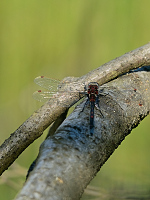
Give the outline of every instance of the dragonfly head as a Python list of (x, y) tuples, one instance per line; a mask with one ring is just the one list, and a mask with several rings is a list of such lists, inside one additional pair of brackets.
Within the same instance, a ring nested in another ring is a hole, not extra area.
[(98, 95), (99, 84), (96, 82), (90, 82), (88, 85), (88, 94), (94, 94)]

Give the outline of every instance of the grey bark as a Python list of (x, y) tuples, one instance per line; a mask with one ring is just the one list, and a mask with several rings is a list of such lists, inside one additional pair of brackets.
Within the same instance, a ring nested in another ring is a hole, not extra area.
[(130, 133), (150, 111), (150, 67), (144, 67), (142, 68), (123, 75), (108, 83), (101, 86), (102, 92), (99, 98), (99, 104), (103, 117), (100, 113), (100, 111), (95, 108), (95, 128), (93, 137), (90, 135), (89, 128), (89, 106), (85, 107), (84, 111), (82, 111), (85, 101), (80, 104), (74, 111), (59, 127), (54, 135), (50, 135), (43, 143), (40, 148), (39, 154), (34, 169), (30, 174), (23, 188), (15, 200), (35, 199), (46, 200), (76, 200), (80, 198), (85, 188), (97, 173), (101, 167), (129, 133)]
[[(34, 112), (32, 116), (27, 119), (16, 131), (11, 134), (9, 138), (5, 140), (3, 144), (0, 147), (0, 175), (7, 169), (24, 150), (36, 139), (41, 136), (44, 130), (53, 122), (63, 113), (64, 113), (66, 109), (63, 105), (67, 100), (70, 106), (79, 100), (79, 96), (78, 93), (66, 93), (65, 95), (61, 94), (58, 96), (57, 101), (50, 100), (46, 103), (38, 110)], [(109, 62), (105, 64), (83, 76), (79, 78), (69, 79), (71, 81), (69, 85), (70, 90), (73, 86), (73, 91), (75, 86), (71, 84), (73, 80), (76, 82), (76, 90), (80, 89), (83, 90), (83, 83), (87, 84), (92, 81), (96, 81), (101, 85), (109, 81), (130, 70), (143, 66), (150, 65), (150, 43), (145, 45), (128, 53)], [(66, 81), (68, 80), (63, 80)]]

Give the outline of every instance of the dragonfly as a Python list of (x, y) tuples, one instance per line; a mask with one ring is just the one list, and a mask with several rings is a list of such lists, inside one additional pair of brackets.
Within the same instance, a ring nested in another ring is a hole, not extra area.
[[(67, 82), (62, 82), (59, 80), (54, 79), (43, 76), (38, 76), (40, 77), (35, 78), (34, 82), (38, 85), (48, 90), (49, 91), (45, 91), (39, 90), (33, 93), (33, 98), (39, 101), (44, 101), (53, 98), (55, 99), (56, 97), (54, 95), (60, 92), (66, 93), (67, 92), (71, 93), (74, 92), (80, 92), (78, 93), (87, 97), (87, 99), (83, 107), (82, 112), (89, 103), (90, 105), (90, 115), (89, 119), (90, 125), (90, 134), (93, 135), (94, 133), (94, 108), (96, 107), (100, 112), (102, 117), (103, 117), (99, 105), (99, 98), (100, 94), (99, 85), (97, 82), (90, 82), (87, 86), (84, 84), (83, 84), (84, 86), (82, 92), (80, 89), (79, 91), (76, 89), (73, 91), (73, 89), (69, 90), (70, 89), (60, 90), (62, 88), (70, 88), (68, 87), (64, 87), (69, 83)], [(76, 81), (74, 84), (73, 82), (72, 85), (75, 84), (75, 86), (77, 86), (77, 85)], [(65, 106), (68, 107), (67, 100)]]
[(99, 104), (99, 98), (100, 94), (99, 89), (99, 84), (96, 82), (91, 82), (88, 84), (87, 93), (86, 91), (86, 96), (88, 97), (83, 108), (83, 110), (85, 106), (89, 103), (90, 103), (90, 134), (93, 135), (94, 131), (94, 107), (95, 107), (99, 110), (102, 117), (103, 117), (103, 115), (100, 109)]

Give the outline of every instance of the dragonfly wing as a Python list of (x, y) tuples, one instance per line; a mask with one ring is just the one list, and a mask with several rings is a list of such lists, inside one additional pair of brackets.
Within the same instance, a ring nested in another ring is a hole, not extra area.
[(36, 101), (37, 100), (41, 102), (45, 102), (49, 100), (51, 98), (55, 98), (51, 96), (54, 96), (52, 95), (57, 93), (54, 92), (54, 93), (47, 91), (43, 91), (39, 90), (33, 93), (33, 97)]
[[(55, 92), (56, 92), (61, 89), (61, 92), (76, 92), (85, 93), (85, 84), (83, 83), (74, 82), (62, 81), (55, 79), (50, 78), (43, 76), (39, 76), (34, 79), (34, 82), (38, 85), (50, 91)], [(72, 86), (67, 88), (66, 86), (68, 85), (69, 86), (70, 82)]]
[[(43, 102), (45, 102), (51, 99), (51, 100), (54, 99), (52, 100), (57, 101), (57, 99), (55, 95), (53, 95), (57, 93), (53, 93), (48, 91), (37, 90), (39, 91), (37, 91), (33, 93), (33, 98), (38, 101)], [(63, 103), (64, 104), (60, 106), (66, 107), (70, 107), (70, 101), (66, 99), (67, 100)], [(81, 99), (76, 103), (72, 106), (75, 107), (83, 101), (83, 98)], [(65, 91), (63, 94), (65, 95)]]
[(58, 89), (58, 85), (61, 83), (59, 82), (61, 81), (57, 80), (43, 76), (38, 76), (40, 77), (36, 77), (34, 80), (35, 83), (40, 86), (51, 91), (56, 92)]

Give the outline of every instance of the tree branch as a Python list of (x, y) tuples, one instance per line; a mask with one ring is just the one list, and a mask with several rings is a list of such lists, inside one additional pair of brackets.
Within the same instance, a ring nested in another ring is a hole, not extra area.
[(30, 173), (29, 177), (22, 190), (16, 199), (16, 200), (31, 199), (38, 199), (43, 200), (52, 199), (61, 200), (59, 199), (75, 200), (80, 199), (84, 189), (89, 183), (114, 151), (118, 146), (131, 131), (135, 127), (139, 124), (142, 119), (149, 113), (150, 109), (150, 67), (144, 67), (128, 74), (123, 75), (116, 79), (102, 86), (104, 94), (100, 95), (99, 104), (104, 117), (100, 113), (95, 107), (95, 128), (94, 135), (90, 137), (89, 124), (89, 107), (87, 106), (83, 112), (81, 111), (84, 105), (85, 101), (77, 107), (74, 111), (60, 126), (54, 135), (48, 137), (41, 146), (37, 161), (36, 162), (34, 170)]
[[(29, 118), (7, 139), (5, 141), (0, 148), (0, 174), (2, 174), (26, 148), (36, 139), (41, 136), (44, 130), (54, 121), (66, 110), (63, 106), (66, 100), (70, 103), (70, 106), (79, 100), (79, 96), (78, 93), (70, 94), (69, 93), (64, 95), (59, 95), (56, 102), (51, 100), (46, 103)], [(81, 90), (83, 90), (83, 83), (87, 84), (91, 81), (96, 81), (101, 85), (132, 69), (137, 68), (141, 66), (150, 65), (150, 43), (141, 47), (109, 62), (103, 65), (97, 69), (85, 75), (80, 78), (74, 79), (73, 80), (77, 82), (76, 86), (79, 88), (81, 85)], [(70, 83), (68, 88), (74, 87), (70, 81)], [(73, 79), (68, 79), (71, 81), (72, 80)]]

